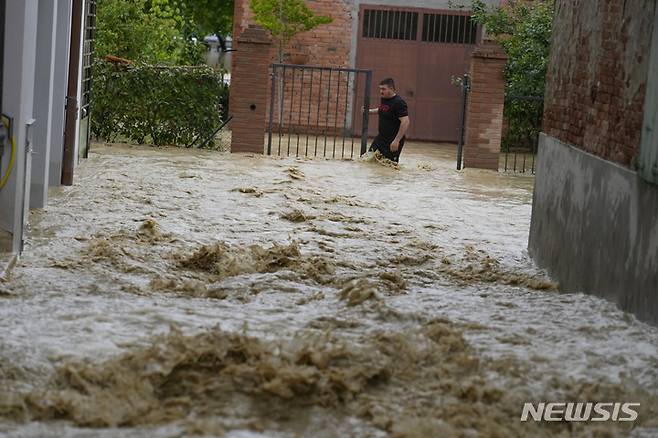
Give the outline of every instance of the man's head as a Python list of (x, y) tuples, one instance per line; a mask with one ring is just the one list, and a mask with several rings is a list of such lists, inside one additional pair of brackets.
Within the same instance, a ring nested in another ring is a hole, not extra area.
[(379, 84), (379, 89), (381, 97), (386, 98), (390, 98), (396, 96), (395, 81), (391, 78), (387, 78), (382, 80)]

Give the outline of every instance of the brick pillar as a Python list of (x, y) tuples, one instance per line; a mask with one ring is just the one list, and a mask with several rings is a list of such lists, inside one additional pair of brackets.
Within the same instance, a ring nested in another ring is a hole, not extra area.
[(238, 50), (234, 53), (229, 105), (230, 111), (234, 118), (231, 123), (232, 131), (232, 137), (231, 152), (237, 152), (264, 153), (265, 120), (267, 101), (270, 90), (270, 80), (269, 71), (271, 39), (264, 29), (252, 26), (242, 32), (238, 39)]
[(466, 135), (464, 151), (464, 167), (498, 170), (502, 131), (505, 88), (504, 68), (508, 59), (502, 49), (496, 42), (485, 42), (477, 47), (473, 53), (470, 67), (471, 89), (468, 101), (466, 121)]

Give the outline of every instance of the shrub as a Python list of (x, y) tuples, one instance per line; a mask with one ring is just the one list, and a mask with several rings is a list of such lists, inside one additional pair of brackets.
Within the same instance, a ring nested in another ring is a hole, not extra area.
[[(505, 70), (506, 80), (506, 95), (511, 96), (532, 96), (542, 98), (544, 94), (555, 4), (554, 0), (509, 0), (504, 6), (491, 6), (481, 0), (472, 0), (470, 8), (473, 12), (473, 19), (479, 24), (485, 26), (488, 34), (493, 35), (503, 48), (509, 57)], [(530, 147), (535, 141), (540, 130), (543, 110), (543, 103), (539, 100), (511, 99), (505, 103), (504, 115), (509, 124), (508, 128), (502, 141), (504, 150), (514, 147)]]
[(196, 140), (206, 137), (216, 128), (227, 111), (228, 86), (223, 83), (221, 75), (208, 67), (167, 67), (142, 64), (130, 65), (116, 65), (106, 61), (97, 61), (94, 66), (94, 96), (92, 106), (92, 123), (91, 128), (93, 135), (111, 142), (120, 139), (142, 144), (191, 146)]

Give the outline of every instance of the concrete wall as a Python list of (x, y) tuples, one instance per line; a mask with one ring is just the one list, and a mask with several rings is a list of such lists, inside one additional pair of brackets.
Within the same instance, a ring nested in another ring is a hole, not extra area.
[[(25, 181), (29, 171), (29, 156), (27, 152), (29, 129), (27, 125), (33, 116), (36, 40), (37, 30), (37, 0), (8, 0), (6, 4), (5, 50), (4, 54), (3, 105), (2, 111), (14, 119), (13, 135), (17, 145), (16, 158), (8, 184), (0, 192), (0, 227), (12, 234), (12, 253), (21, 251), (24, 219), (29, 206), (29, 185)], [(4, 174), (8, 160), (3, 160), (3, 167), (0, 172)]]
[(546, 135), (542, 135), (540, 141), (529, 244), (530, 254), (540, 266), (546, 268), (553, 277), (559, 280), (562, 290), (570, 292), (582, 291), (606, 298), (616, 303), (624, 310), (635, 313), (641, 319), (658, 324), (658, 187), (645, 182), (633, 171), (583, 151)]
[(550, 136), (602, 157), (630, 167), (639, 150), (648, 65), (648, 58), (656, 0), (621, 1), (617, 0), (557, 0), (551, 53), (549, 62), (545, 103), (544, 131)]

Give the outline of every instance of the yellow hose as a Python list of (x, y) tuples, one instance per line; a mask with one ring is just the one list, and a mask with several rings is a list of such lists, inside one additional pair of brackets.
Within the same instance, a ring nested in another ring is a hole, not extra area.
[(8, 181), (14, 164), (16, 151), (15, 139), (13, 137), (10, 139), (11, 145), (11, 154), (8, 168), (5, 175), (4, 175), (0, 181), (0, 190), (4, 188)]

